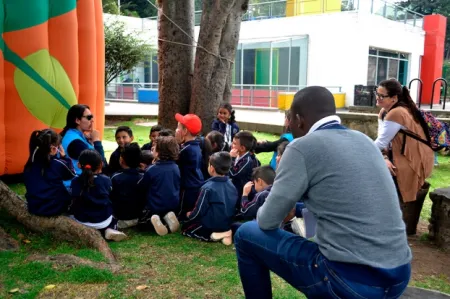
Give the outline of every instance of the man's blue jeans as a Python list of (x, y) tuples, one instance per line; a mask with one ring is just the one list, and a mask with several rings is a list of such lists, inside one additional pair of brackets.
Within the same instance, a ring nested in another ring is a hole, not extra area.
[(254, 220), (243, 224), (238, 230), (234, 238), (238, 262), (239, 271), (246, 298), (272, 298), (270, 271), (274, 272), (309, 298), (398, 298), (407, 287), (409, 279), (393, 285), (381, 287), (365, 285), (345, 279), (345, 275), (337, 275), (330, 263), (320, 252), (317, 244), (301, 237), (279, 229), (268, 231), (262, 231)]

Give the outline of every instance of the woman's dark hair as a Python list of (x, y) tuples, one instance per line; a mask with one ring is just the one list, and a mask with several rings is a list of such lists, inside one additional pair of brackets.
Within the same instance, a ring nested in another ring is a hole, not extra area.
[(232, 159), (229, 153), (224, 151), (220, 151), (215, 153), (211, 155), (209, 159), (209, 163), (214, 167), (216, 173), (220, 175), (227, 175), (232, 165)]
[(116, 137), (118, 133), (122, 132), (126, 132), (127, 133), (129, 137), (133, 137), (133, 133), (130, 127), (126, 126), (120, 126), (116, 129), (115, 136)]
[(102, 158), (98, 152), (90, 149), (85, 149), (87, 150), (82, 151), (79, 157), (78, 161), (80, 164), (82, 172), (79, 179), (83, 182), (84, 189), (94, 186), (94, 175), (97, 170), (101, 168), (102, 164)]
[(76, 104), (71, 107), (68, 111), (66, 118), (66, 125), (63, 129), (63, 131), (59, 134), (63, 137), (69, 129), (73, 129), (77, 128), (78, 124), (76, 122), (77, 119), (81, 119), (83, 116), (85, 110), (90, 108), (89, 106), (80, 104)]
[(277, 149), (277, 153), (280, 157), (281, 156), (283, 155), (286, 148), (289, 143), (288, 141), (284, 141), (278, 145)]
[(158, 159), (162, 161), (173, 161), (178, 159), (179, 151), (179, 147), (178, 143), (175, 138), (176, 137), (168, 136), (159, 136), (156, 140), (156, 145), (155, 150), (158, 154)]
[(29, 157), (25, 166), (25, 169), (28, 169), (35, 162), (39, 163), (43, 165), (42, 172), (43, 174), (44, 169), (48, 167), (50, 162), (50, 158), (51, 146), (59, 146), (61, 141), (61, 137), (57, 133), (51, 129), (46, 129), (40, 130), (33, 131), (30, 137), (29, 146)]
[(218, 109), (218, 110), (222, 109), (226, 109), (230, 113), (230, 117), (228, 121), (230, 124), (235, 122), (235, 111), (233, 109), (231, 104), (229, 103), (223, 102), (225, 103), (221, 103)]
[(141, 150), (137, 142), (133, 142), (125, 145), (120, 155), (125, 163), (128, 167), (133, 169), (139, 167), (141, 156)]
[(390, 80), (385, 80), (379, 83), (379, 86), (384, 87), (387, 91), (389, 97), (397, 96), (398, 100), (396, 104), (391, 108), (391, 110), (397, 107), (403, 107), (407, 109), (413, 117), (414, 120), (421, 125), (427, 140), (430, 142), (431, 140), (428, 129), (428, 126), (422, 116), (419, 110), (414, 102), (411, 97), (408, 89), (406, 86), (402, 86), (398, 80), (394, 79), (388, 79)]
[(159, 133), (159, 137), (169, 137), (167, 136), (175, 137), (175, 132), (173, 130), (169, 129), (162, 129)]
[(226, 145), (224, 136), (218, 131), (211, 131), (211, 132), (207, 134), (206, 139), (210, 141), (212, 152), (215, 152), (226, 151), (225, 149)]

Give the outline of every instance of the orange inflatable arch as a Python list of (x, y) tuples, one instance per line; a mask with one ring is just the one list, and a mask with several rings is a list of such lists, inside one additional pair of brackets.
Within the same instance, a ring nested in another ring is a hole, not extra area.
[(50, 127), (58, 131), (65, 126), (66, 115), (69, 108), (76, 103), (87, 104), (96, 117), (96, 129), (103, 131), (104, 120), (104, 42), (102, 0), (4, 0), (0, 8), (0, 175), (21, 173), (28, 156), (28, 142), (32, 131)]

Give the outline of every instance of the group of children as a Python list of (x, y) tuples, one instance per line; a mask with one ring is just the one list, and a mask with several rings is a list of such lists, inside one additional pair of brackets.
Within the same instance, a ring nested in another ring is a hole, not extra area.
[[(257, 141), (249, 131), (240, 131), (234, 119), (234, 112), (230, 104), (224, 104), (219, 107), (217, 118), (212, 125), (212, 131), (204, 137), (198, 137), (203, 128), (200, 118), (193, 114), (175, 115), (178, 125), (175, 132), (157, 125), (152, 127), (150, 133), (150, 142), (140, 147), (133, 139), (133, 132), (129, 127), (123, 126), (117, 128), (115, 136), (118, 147), (112, 154), (106, 168), (99, 153), (94, 150), (84, 150), (78, 159), (78, 166), (83, 172), (76, 177), (71, 160), (65, 154), (61, 144), (61, 136), (49, 129), (33, 132), (30, 141), (30, 155), (24, 171), (28, 208), (31, 213), (43, 216), (68, 215), (80, 223), (100, 230), (106, 239), (120, 241), (127, 235), (117, 230), (137, 225), (154, 229), (159, 236), (181, 229), (183, 235), (206, 241), (220, 241), (227, 245), (232, 243), (232, 227), (237, 228), (240, 222), (255, 219), (258, 208), (262, 206), (269, 193), (275, 177), (275, 170), (269, 166), (261, 166), (254, 153)], [(278, 162), (288, 142), (283, 142), (278, 147)], [(67, 189), (63, 182), (71, 179), (71, 188)]]

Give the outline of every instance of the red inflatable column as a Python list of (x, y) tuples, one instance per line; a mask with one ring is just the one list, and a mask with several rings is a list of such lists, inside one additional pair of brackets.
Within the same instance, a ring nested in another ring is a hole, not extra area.
[[(424, 55), (422, 59), (421, 70), (421, 78), (423, 81), (423, 89), (422, 104), (430, 104), (432, 97), (432, 85), (435, 80), (442, 77), (442, 71), (444, 54), (447, 18), (441, 15), (428, 15), (424, 17), (424, 29), (426, 33), (425, 40)], [(436, 85), (433, 100), (433, 104), (439, 103), (440, 95), (440, 83), (436, 83)]]

